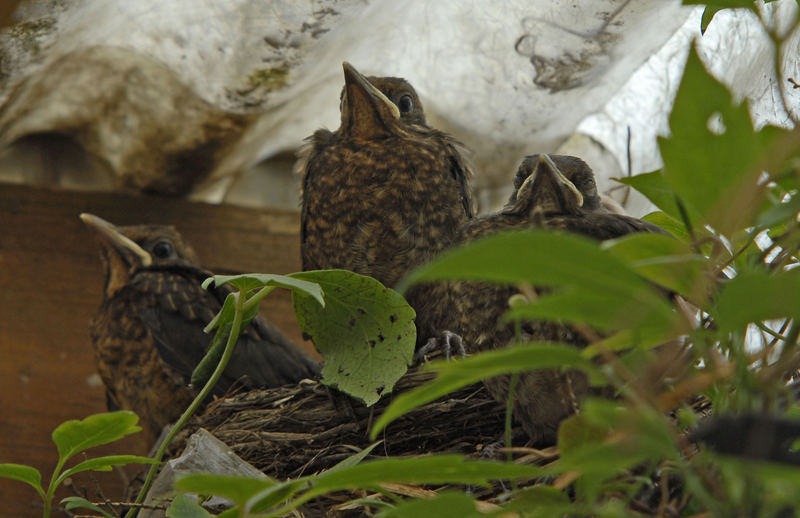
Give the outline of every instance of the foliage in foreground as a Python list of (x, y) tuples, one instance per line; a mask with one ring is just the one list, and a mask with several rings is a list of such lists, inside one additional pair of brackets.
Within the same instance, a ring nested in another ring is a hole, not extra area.
[[(117, 441), (127, 435), (140, 431), (137, 425), (138, 417), (128, 410), (109, 413), (92, 415), (80, 421), (72, 420), (64, 422), (53, 431), (52, 438), (58, 450), (58, 461), (46, 489), (42, 485), (41, 473), (33, 467), (19, 464), (0, 464), (0, 476), (23, 482), (34, 488), (43, 501), (45, 518), (49, 516), (55, 491), (67, 478), (84, 471), (110, 471), (112, 467), (134, 463), (154, 463), (152, 459), (131, 455), (118, 455), (97, 457), (81, 461), (70, 468), (64, 469), (67, 462), (76, 455), (88, 449)], [(67, 499), (67, 509), (76, 504), (81, 504), (83, 499), (74, 497)]]
[[(365, 462), (350, 469), (363, 470), (364, 478), (348, 478), (348, 471), (326, 472), (297, 481), (270, 481), (233, 499), (239, 504), (228, 516), (278, 516), (327, 491), (361, 487), (388, 495), (388, 501), (360, 500), (385, 516), (441, 516), (444, 511), (470, 517), (515, 512), (525, 516), (595, 516), (690, 515), (767, 517), (788, 516), (799, 511), (800, 473), (790, 449), (773, 448), (763, 455), (753, 452), (754, 441), (784, 441), (800, 428), (793, 418), (799, 412), (790, 383), (799, 365), (800, 270), (798, 266), (800, 194), (800, 131), (767, 127), (755, 132), (745, 105), (734, 104), (728, 91), (709, 76), (692, 51), (670, 120), (672, 136), (661, 140), (663, 170), (620, 180), (646, 195), (660, 210), (646, 217), (676, 236), (634, 235), (600, 245), (576, 236), (534, 231), (493, 236), (448, 253), (411, 274), (406, 283), (462, 279), (553, 287), (551, 293), (523, 306), (516, 305), (508, 317), (550, 319), (591, 326), (603, 333), (582, 352), (559, 344), (521, 344), (508, 349), (478, 354), (465, 360), (430, 364), (440, 374), (434, 382), (398, 397), (372, 428), (373, 438), (391, 419), (455, 389), (495, 374), (552, 366), (576, 368), (587, 372), (594, 383), (612, 386), (617, 398), (584, 400), (580, 413), (564, 422), (559, 432), (559, 459), (541, 466), (487, 462), (470, 463), (471, 475), (508, 482), (506, 494), (489, 504), (462, 492), (443, 491), (431, 499), (400, 498), (386, 489), (390, 483), (471, 484), (457, 459), (444, 455)], [(698, 433), (710, 446), (698, 453), (687, 435), (699, 419), (690, 403), (701, 394), (730, 427), (720, 436)], [(184, 491), (215, 492), (213, 481), (200, 474), (178, 483)], [(664, 370), (664, 344), (669, 344), (681, 361)], [(690, 303), (673, 306), (657, 284)], [(531, 468), (528, 472), (504, 473), (502, 466)], [(762, 427), (761, 432), (746, 428), (754, 423)]]
[[(540, 231), (494, 236), (451, 252), (413, 273), (406, 283), (451, 279), (467, 279), (553, 287), (551, 294), (515, 308), (508, 318), (557, 319), (602, 330), (602, 337), (581, 351), (559, 344), (523, 344), (458, 361), (428, 365), (440, 375), (432, 383), (397, 398), (373, 426), (373, 437), (392, 419), (456, 388), (493, 375), (543, 367), (577, 368), (587, 373), (594, 384), (614, 387), (616, 399), (586, 399), (579, 414), (562, 423), (558, 439), (559, 459), (548, 463), (469, 461), (450, 455), (364, 461), (371, 447), (323, 473), (286, 481), (195, 474), (177, 482), (180, 493), (167, 513), (172, 518), (206, 517), (210, 514), (184, 494), (221, 495), (238, 504), (222, 516), (279, 516), (329, 492), (361, 488), (384, 494), (386, 499), (358, 501), (386, 517), (480, 516), (513, 513), (523, 516), (792, 516), (799, 512), (800, 472), (790, 448), (757, 448), (759, 441), (781, 442), (796, 435), (799, 411), (790, 383), (800, 363), (797, 318), (800, 314), (800, 270), (796, 254), (800, 246), (800, 130), (753, 129), (746, 106), (733, 104), (727, 90), (707, 75), (695, 53), (691, 53), (670, 120), (672, 136), (661, 141), (664, 170), (620, 180), (646, 195), (660, 210), (646, 217), (677, 236), (635, 235), (601, 245), (573, 236)], [(255, 313), (258, 301), (276, 286), (292, 289), (302, 329), (323, 343), (331, 330), (323, 310), (333, 304), (337, 322), (352, 322), (353, 335), (369, 340), (386, 329), (388, 316), (400, 310), (404, 320), (395, 329), (400, 350), (380, 353), (382, 372), (374, 377), (370, 369), (347, 371), (358, 391), (368, 386), (363, 377), (379, 382), (359, 396), (369, 403), (391, 388), (382, 384), (405, 371), (414, 344), (408, 308), (383, 287), (341, 272), (308, 272), (290, 277), (253, 275), (214, 279), (237, 288), (211, 327), (219, 329), (212, 355), (196, 377), (211, 386), (232, 351), (238, 332)], [(498, 480), (505, 483), (506, 492), (490, 504), (453, 488), (426, 498), (400, 498), (388, 484), (413, 484), (482, 486)], [(699, 419), (690, 404), (692, 396), (703, 395), (727, 424), (722, 434), (697, 432), (710, 447), (696, 452), (687, 433)], [(46, 500), (64, 477), (59, 474), (69, 456), (63, 454), (46, 493), (37, 471), (18, 465), (0, 465), (0, 474), (32, 485)], [(659, 346), (670, 342), (683, 360), (665, 372)], [(672, 307), (655, 284), (683, 297), (699, 310)], [(713, 2), (714, 9), (753, 4), (733, 0)], [(325, 357), (336, 357), (334, 339)], [(359, 308), (376, 320), (368, 325)], [(350, 370), (351, 358), (336, 364)]]

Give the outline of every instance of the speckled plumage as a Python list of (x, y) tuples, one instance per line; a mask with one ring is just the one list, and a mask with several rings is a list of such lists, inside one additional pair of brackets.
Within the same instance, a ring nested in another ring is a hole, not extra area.
[(447, 135), (426, 125), (421, 103), (411, 85), (401, 78), (366, 78), (345, 63), (345, 87), (342, 99), (342, 119), (340, 128), (333, 132), (322, 130), (315, 132), (302, 154), (301, 168), (303, 179), (301, 246), (303, 269), (343, 268), (374, 277), (390, 288), (412, 268), (424, 262), (449, 245), (455, 229), (473, 216), (473, 203), (469, 185), (470, 171), (458, 148), (459, 144)]
[[(549, 227), (583, 235), (595, 239), (604, 240), (639, 231), (663, 231), (658, 227), (634, 218), (610, 213), (603, 207), (596, 186), (593, 172), (583, 161), (575, 157), (554, 155), (550, 158), (571, 184), (561, 181), (550, 165), (540, 160), (540, 155), (532, 155), (523, 161), (514, 179), (514, 191), (505, 207), (497, 213), (473, 219), (458, 230), (457, 242), (466, 242), (505, 230), (527, 228)], [(482, 283), (448, 282), (430, 288), (427, 295), (428, 305), (420, 308), (419, 313), (429, 320), (428, 326), (437, 329), (448, 329), (460, 334), (469, 352), (505, 347), (515, 341), (514, 327), (500, 318), (508, 309), (509, 298), (520, 291), (516, 287)], [(559, 423), (575, 411), (579, 398), (587, 393), (589, 386), (584, 374), (574, 371), (541, 370), (522, 373), (515, 390), (514, 415), (533, 441), (541, 443), (554, 443)], [(588, 344), (585, 335), (569, 325), (553, 322), (527, 321), (522, 324), (522, 341), (554, 341), (582, 346)], [(500, 376), (486, 381), (487, 389), (500, 401), (507, 400), (510, 376)], [(538, 288), (532, 287), (533, 293), (542, 293)]]
[[(191, 373), (204, 355), (213, 335), (204, 333), (203, 329), (219, 310), (229, 291), (226, 287), (204, 290), (200, 283), (212, 274), (197, 265), (197, 255), (172, 227), (151, 225), (116, 227), (91, 215), (82, 215), (82, 219), (100, 235), (107, 274), (103, 300), (90, 326), (97, 369), (106, 387), (109, 408), (130, 409), (139, 415), (148, 444), (153, 444), (164, 425), (174, 421), (194, 398), (196, 391), (189, 387)], [(318, 366), (272, 325), (258, 316), (241, 335), (233, 356), (213, 393), (223, 395), (236, 381), (247, 387), (271, 387), (295, 382), (307, 377), (315, 377)]]

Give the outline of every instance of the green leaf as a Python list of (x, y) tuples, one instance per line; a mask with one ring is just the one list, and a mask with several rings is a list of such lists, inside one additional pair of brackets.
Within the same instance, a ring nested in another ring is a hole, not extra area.
[(449, 279), (482, 281), (511, 284), (526, 282), (538, 285), (586, 286), (606, 291), (615, 295), (625, 295), (646, 285), (637, 275), (609, 253), (601, 250), (598, 243), (582, 236), (545, 229), (508, 231), (481, 238), (443, 253), (434, 260), (412, 271), (400, 284), (403, 288), (418, 282)]
[(441, 455), (401, 458), (389, 458), (370, 461), (334, 472), (327, 471), (320, 474), (313, 480), (311, 492), (319, 494), (354, 488), (374, 487), (381, 483), (443, 484), (448, 483), (487, 486), (490, 480), (512, 480), (533, 478), (541, 475), (544, 471), (541, 467), (491, 461), (471, 461), (459, 455)]
[(540, 299), (542, 307), (538, 310), (550, 317), (580, 320), (593, 317), (592, 310), (615, 314), (615, 318), (596, 322), (606, 329), (623, 323), (627, 326), (635, 325), (637, 318), (647, 317), (649, 324), (658, 323), (668, 325), (673, 319), (669, 302), (629, 267), (610, 253), (600, 248), (599, 243), (580, 236), (547, 230), (540, 230), (507, 232), (486, 237), (444, 253), (435, 260), (412, 272), (405, 283), (444, 279), (480, 280), (492, 282), (516, 284), (526, 282), (535, 285), (555, 285), (560, 288), (552, 295)]
[(135, 413), (123, 410), (109, 413), (94, 414), (80, 421), (76, 420), (69, 420), (58, 426), (52, 433), (52, 439), (57, 447), (61, 463), (76, 454), (93, 447), (113, 442), (127, 435), (140, 431), (140, 427), (136, 425), (138, 417)]
[(385, 287), (375, 279), (343, 270), (323, 270), (291, 274), (296, 278), (319, 284), (325, 292), (325, 308), (313, 302), (309, 296), (299, 292), (293, 292), (293, 305), (302, 331), (312, 337), (315, 345), (325, 360), (322, 372), (322, 382), (362, 400), (369, 406), (378, 401), (381, 396), (391, 391), (397, 381), (406, 371), (411, 362), (416, 341), (416, 331), (413, 321), (415, 313), (400, 294)]
[(744, 271), (724, 285), (717, 300), (716, 322), (724, 332), (743, 331), (748, 323), (788, 316), (796, 318), (800, 317), (800, 268), (771, 274), (761, 271)]
[(80, 472), (91, 470), (98, 471), (109, 471), (114, 466), (118, 466), (130, 464), (158, 464), (156, 460), (146, 457), (131, 455), (114, 455), (89, 459), (82, 462), (63, 472), (58, 478), (59, 482), (68, 477)]
[[(229, 339), (236, 310), (237, 297), (244, 296), (240, 293), (228, 293), (221, 309), (204, 329), (206, 333), (216, 328), (216, 333), (208, 347), (207, 352), (192, 372), (190, 382), (195, 386), (204, 386), (219, 364)], [(242, 332), (258, 314), (258, 304), (254, 304), (243, 311), (241, 328)], [(215, 279), (210, 277), (206, 282)]]
[(376, 422), (370, 434), (373, 439), (391, 421), (413, 409), (428, 403), (457, 389), (497, 375), (546, 368), (578, 368), (599, 380), (601, 375), (594, 364), (582, 356), (581, 351), (574, 347), (561, 344), (541, 343), (529, 343), (481, 353), (456, 361), (441, 361), (431, 362), (425, 366), (425, 370), (433, 370), (438, 372), (437, 378), (415, 389), (397, 396)]
[[(677, 93), (670, 119), (671, 137), (659, 139), (661, 152), (665, 163), (663, 173), (667, 182), (683, 201), (696, 229), (708, 223), (720, 232), (726, 234), (748, 225), (763, 193), (763, 188), (756, 185), (762, 169), (770, 170), (763, 162), (767, 151), (783, 131), (772, 127), (766, 127), (758, 132), (754, 132), (747, 108), (743, 103), (734, 107), (730, 93), (706, 71), (693, 48), (688, 58), (681, 84)], [(722, 133), (712, 131), (709, 127), (715, 117), (720, 117), (724, 129)]]
[(619, 182), (631, 186), (646, 197), (667, 215), (671, 217), (676, 221), (681, 222), (682, 220), (681, 213), (675, 200), (675, 194), (664, 176), (661, 170), (622, 178), (613, 178)]
[(655, 334), (670, 328), (674, 320), (665, 299), (665, 303), (641, 300), (645, 297), (613, 298), (604, 293), (573, 288), (539, 297), (536, 301), (530, 304), (518, 304), (504, 316), (510, 320), (547, 320), (557, 322), (585, 323), (604, 333), (631, 327)]
[(800, 194), (794, 194), (790, 199), (785, 202), (776, 204), (758, 215), (756, 222), (756, 226), (760, 228), (768, 228), (787, 221), (796, 218), (800, 209)]
[(508, 512), (517, 511), (527, 518), (548, 518), (558, 516), (564, 516), (573, 511), (577, 511), (564, 492), (550, 486), (533, 486), (519, 491), (508, 504), (504, 505), (504, 510)]
[(341, 461), (327, 471), (329, 472), (344, 469), (358, 464), (362, 461), (379, 445), (384, 441), (382, 439), (363, 449), (359, 452)]
[[(214, 337), (209, 345), (207, 352), (197, 365), (191, 374), (190, 383), (196, 387), (203, 387), (209, 379), (220, 362), (226, 346), (232, 327), (232, 323), (226, 322), (218, 327)], [(223, 305), (223, 309), (216, 315), (222, 319), (228, 317), (222, 312), (227, 312), (227, 308)], [(245, 327), (243, 320), (242, 330)], [(233, 300), (232, 296), (228, 297)]]
[(665, 332), (650, 332), (653, 330), (643, 329), (624, 329), (598, 342), (591, 344), (584, 348), (581, 354), (585, 358), (593, 358), (604, 352), (620, 352), (631, 348), (644, 349), (649, 349), (662, 344), (674, 337), (675, 333)]
[(166, 511), (167, 518), (212, 518), (212, 515), (201, 506), (198, 502), (186, 495), (177, 495), (172, 502)]
[(641, 276), (651, 281), (694, 300), (699, 295), (704, 295), (708, 289), (704, 274), (705, 257), (692, 252), (688, 245), (674, 238), (654, 233), (637, 233), (613, 240), (604, 242), (602, 246), (630, 266)]
[[(242, 317), (242, 330), (244, 330), (258, 313), (258, 303), (276, 287), (280, 287), (288, 289), (295, 293), (307, 295), (321, 305), (325, 304), (321, 287), (317, 284), (292, 277), (272, 274), (260, 274), (253, 273), (236, 275), (220, 275), (207, 278), (201, 286), (206, 289), (213, 283), (218, 286), (229, 283), (241, 293), (246, 299), (244, 313)], [(203, 386), (213, 373), (220, 361), (230, 334), (235, 312), (236, 302), (235, 295), (232, 293), (227, 296), (222, 308), (205, 328), (206, 333), (216, 328), (217, 330), (207, 352), (192, 372), (191, 383), (197, 386)], [(255, 290), (259, 292), (251, 293)]]
[(557, 432), (558, 438), (557, 443), (560, 450), (567, 451), (573, 451), (587, 444), (598, 444), (606, 437), (610, 430), (611, 423), (596, 423), (592, 422), (581, 414), (575, 414), (565, 419), (560, 425)]
[(708, 26), (717, 12), (721, 10), (721, 8), (706, 6), (703, 13), (701, 21), (701, 34), (704, 34)]
[(566, 428), (559, 431), (559, 449), (561, 457), (554, 470), (558, 472), (573, 471), (606, 475), (610, 478), (618, 476), (622, 470), (646, 459), (678, 459), (680, 454), (665, 418), (655, 409), (642, 407), (630, 408), (622, 406), (615, 402), (596, 398), (590, 398), (583, 401), (580, 414), (570, 418)]
[[(219, 337), (222, 332), (220, 328), (233, 321), (236, 304), (236, 295), (233, 293), (229, 293), (226, 297), (222, 307), (218, 313), (211, 320), (204, 329), (204, 332), (209, 333), (214, 329), (218, 330), (215, 339)], [(203, 284), (205, 287), (207, 282), (214, 278), (208, 278)], [(243, 324), (244, 322), (244, 314), (243, 316)]]
[(106, 518), (116, 518), (114, 515), (95, 504), (84, 498), (76, 496), (70, 496), (72, 497), (67, 497), (61, 500), (61, 504), (65, 504), (65, 510), (70, 511), (76, 509), (87, 509), (99, 513)]
[[(701, 21), (701, 34), (704, 34), (708, 26), (717, 12), (727, 8), (746, 8), (752, 11), (757, 15), (759, 14), (754, 0), (683, 0), (683, 5), (706, 5)], [(767, 3), (774, 0), (766, 0)]]
[(486, 514), (477, 511), (475, 498), (460, 492), (449, 491), (428, 499), (415, 499), (407, 501), (391, 509), (381, 512), (377, 517), (382, 518), (430, 518), (453, 517), (476, 518), (485, 518)]
[(217, 275), (205, 280), (202, 286), (207, 289), (210, 284), (213, 283), (218, 286), (229, 283), (241, 292), (246, 294), (255, 289), (266, 287), (279, 287), (291, 290), (294, 293), (301, 293), (309, 296), (316, 300), (319, 304), (324, 306), (325, 303), (322, 290), (318, 284), (304, 280), (296, 275), (291, 275), (287, 276), (274, 274), (269, 274), (247, 273), (249, 274), (231, 275)]
[(416, 282), (446, 279), (475, 280), (511, 284), (528, 283), (538, 286), (558, 286), (553, 292), (539, 298), (530, 305), (516, 307), (507, 315), (513, 318), (531, 318), (588, 323), (604, 331), (635, 326), (655, 328), (671, 328), (675, 320), (670, 303), (665, 296), (644, 280), (631, 268), (607, 251), (600, 248), (599, 243), (580, 236), (545, 229), (505, 232), (482, 238), (445, 252), (431, 262), (415, 270), (401, 283), (406, 286)]
[(195, 493), (199, 494), (221, 496), (241, 505), (256, 494), (268, 488), (276, 486), (276, 482), (266, 477), (251, 477), (232, 475), (226, 475), (206, 473), (192, 473), (178, 478), (174, 485), (177, 490), (186, 493)]
[(505, 480), (528, 479), (541, 475), (544, 471), (541, 467), (495, 462), (465, 460), (461, 455), (442, 455), (420, 457), (390, 458), (366, 462), (335, 471), (328, 470), (314, 477), (288, 481), (253, 497), (244, 508), (245, 513), (256, 513), (266, 511), (296, 495), (300, 490), (308, 489), (294, 500), (275, 513), (285, 513), (307, 501), (322, 495), (341, 490), (360, 488), (376, 488), (383, 483), (440, 484), (450, 483), (479, 485), (486, 486), (490, 480)]
[[(756, 15), (760, 15), (753, 0), (683, 0), (683, 5), (706, 5), (704, 10), (701, 22), (701, 34), (704, 34), (708, 26), (717, 12), (727, 8), (746, 8), (752, 10)], [(766, 0), (768, 2), (773, 0)]]
[[(754, 0), (683, 0), (683, 5), (702, 5), (711, 6), (719, 10), (727, 8), (747, 8), (757, 13)], [(768, 2), (773, 0), (767, 0)]]
[[(245, 514), (251, 514), (263, 512), (289, 500), (302, 490), (310, 488), (309, 477), (305, 477), (299, 479), (289, 480), (263, 490), (250, 498), (244, 508)], [(294, 508), (297, 505), (289, 507)]]
[(41, 485), (41, 475), (39, 471), (32, 467), (25, 465), (10, 463), (6, 463), (4, 464), (0, 464), (0, 477), (16, 480), (28, 484), (34, 488), (40, 496), (44, 497), (44, 491)]
[(683, 223), (677, 219), (661, 211), (657, 211), (650, 213), (641, 218), (643, 220), (657, 225), (677, 238), (683, 241), (689, 241), (690, 237)]

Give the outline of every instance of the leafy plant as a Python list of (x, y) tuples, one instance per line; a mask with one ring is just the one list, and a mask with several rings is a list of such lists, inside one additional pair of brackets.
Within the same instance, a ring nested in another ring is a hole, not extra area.
[(322, 372), (322, 382), (363, 401), (369, 406), (375, 403), (382, 395), (390, 392), (397, 381), (406, 371), (411, 362), (416, 341), (415, 313), (400, 294), (385, 287), (374, 279), (342, 270), (296, 272), (290, 276), (319, 284), (325, 292), (325, 307), (309, 303), (308, 297), (301, 294), (293, 294), (294, 308), (302, 331), (311, 337), (325, 360)]
[[(41, 473), (33, 467), (19, 464), (0, 464), (0, 476), (23, 482), (33, 487), (42, 499), (44, 507), (43, 517), (50, 517), (53, 497), (57, 488), (69, 477), (84, 471), (110, 471), (112, 467), (135, 463), (156, 463), (153, 459), (131, 455), (117, 455), (92, 458), (79, 462), (70, 468), (64, 469), (68, 461), (81, 452), (94, 447), (114, 442), (127, 435), (138, 432), (142, 429), (136, 425), (138, 418), (134, 413), (125, 411), (92, 415), (80, 421), (72, 420), (64, 422), (53, 431), (52, 438), (60, 455), (46, 489), (42, 484)], [(68, 498), (68, 503), (74, 502)]]
[[(221, 310), (207, 326), (206, 331), (217, 330), (205, 358), (200, 363), (192, 374), (192, 379), (199, 380), (206, 379), (205, 384), (192, 402), (172, 427), (154, 456), (155, 464), (160, 462), (174, 438), (209, 395), (224, 371), (232, 355), (239, 336), (244, 327), (257, 314), (259, 302), (276, 288), (281, 287), (306, 295), (319, 304), (324, 305), (323, 295), (319, 285), (285, 276), (266, 274), (250, 274), (252, 275), (218, 276), (207, 279), (202, 286), (207, 288), (212, 282), (229, 283), (239, 290), (228, 295)], [(154, 464), (148, 472), (143, 485), (134, 503), (142, 504), (152, 484), (159, 467)], [(136, 515), (137, 509), (133, 506), (125, 516), (131, 518)], [(213, 372), (207, 375), (211, 365), (214, 365)], [(225, 346), (220, 350), (222, 342)]]
[[(398, 293), (385, 287), (375, 279), (343, 270), (325, 270), (300, 272), (284, 276), (265, 274), (245, 274), (233, 276), (215, 276), (205, 282), (203, 286), (229, 284), (245, 297), (242, 309), (242, 330), (257, 313), (259, 302), (277, 286), (292, 290), (294, 308), (301, 330), (313, 340), (315, 345), (325, 358), (322, 382), (372, 405), (385, 393), (389, 392), (410, 364), (416, 340), (416, 330), (413, 323), (414, 311)], [(218, 329), (209, 351), (193, 374), (193, 382), (207, 381), (209, 372), (218, 365), (235, 316), (235, 303), (232, 293), (220, 312), (207, 327), (207, 331)]]
[[(210, 393), (230, 360), (240, 333), (257, 313), (260, 301), (278, 287), (291, 290), (296, 313), (302, 329), (315, 339), (331, 366), (323, 371), (323, 381), (371, 404), (384, 392), (388, 392), (407, 369), (416, 339), (412, 310), (400, 295), (384, 287), (376, 280), (347, 271), (330, 270), (295, 273), (288, 276), (268, 274), (249, 274), (210, 277), (202, 286), (229, 284), (235, 289), (226, 299), (221, 310), (207, 326), (206, 332), (217, 330), (208, 352), (192, 374), (192, 381), (206, 383), (191, 404), (174, 425), (154, 456), (159, 463), (173, 439)], [(157, 472), (157, 465), (149, 471), (135, 503), (142, 504)], [(172, 509), (173, 513), (197, 513), (197, 508), (180, 499), (180, 510)], [(368, 363), (352, 371), (348, 370), (356, 359)], [(128, 518), (135, 515), (137, 509), (133, 508), (127, 514)]]
[[(583, 350), (555, 343), (524, 343), (450, 362), (435, 362), (424, 367), (439, 373), (434, 381), (397, 397), (375, 423), (372, 437), (399, 415), (461, 387), (492, 376), (541, 368), (572, 368), (586, 372), (593, 384), (613, 387), (616, 398), (586, 398), (578, 414), (561, 423), (558, 438), (559, 459), (535, 466), (521, 462), (470, 461), (454, 454), (364, 461), (376, 443), (329, 470), (289, 481), (193, 473), (175, 484), (180, 493), (224, 496), (237, 505), (219, 516), (281, 516), (326, 493), (361, 488), (389, 495), (388, 501), (359, 500), (388, 517), (515, 515), (530, 517), (573, 516), (792, 516), (799, 511), (800, 473), (790, 452), (754, 448), (753, 442), (776, 440), (778, 418), (791, 429), (800, 412), (789, 384), (799, 371), (800, 251), (800, 129), (753, 128), (745, 105), (736, 104), (725, 88), (708, 75), (694, 51), (689, 57), (670, 120), (672, 136), (660, 140), (664, 169), (620, 180), (645, 194), (660, 209), (646, 217), (675, 236), (635, 235), (604, 243), (542, 230), (495, 235), (451, 251), (412, 273), (404, 284), (453, 279), (552, 287), (534, 302), (515, 303), (507, 318), (552, 320), (593, 327), (602, 336)], [(328, 360), (324, 381), (372, 404), (404, 373), (414, 347), (413, 313), (396, 294), (369, 279), (342, 271), (298, 273), (286, 277), (254, 274), (213, 278), (213, 283), (229, 283), (236, 289), (208, 329), (217, 331), (211, 353), (194, 375), (207, 383), (196, 403), (204, 398), (227, 362), (241, 328), (256, 314), (258, 302), (277, 286), (291, 289), (298, 319)], [(387, 489), (389, 483), (485, 486), (495, 480), (512, 482), (493, 503), (480, 501), (470, 494), (446, 488), (431, 498), (401, 499)], [(697, 452), (691, 440), (699, 417), (692, 405), (698, 394), (721, 416), (733, 416), (723, 434), (733, 442), (706, 435), (707, 448)], [(210, 514), (189, 498), (179, 494), (167, 513), (172, 518), (206, 518)], [(721, 8), (744, 7), (758, 12), (750, 0), (718, 0), (708, 4), (703, 29)], [(2, 474), (41, 487), (39, 474), (15, 465)], [(678, 349), (677, 360), (668, 370), (662, 355), (670, 347)], [(675, 306), (657, 285), (689, 302)], [(197, 407), (195, 403), (175, 426), (175, 433)], [(742, 429), (749, 421), (766, 425), (760, 430)], [(782, 40), (772, 32), (777, 58)]]
[[(269, 481), (238, 495), (234, 516), (274, 516), (326, 492), (356, 487), (380, 490), (383, 483), (468, 484), (499, 478), (525, 481), (528, 487), (512, 487), (491, 506), (467, 494), (444, 491), (432, 499), (375, 503), (382, 516), (437, 516), (457, 509), (460, 516), (512, 513), (528, 516), (692, 516), (791, 516), (799, 510), (800, 472), (790, 455), (753, 456), (747, 437), (770, 441), (751, 430), (724, 430), (737, 439), (732, 446), (707, 438), (707, 448), (697, 453), (687, 434), (699, 419), (692, 405), (698, 395), (720, 415), (733, 415), (731, 427), (746, 426), (746, 415), (757, 415), (759, 423), (791, 422), (800, 411), (788, 382), (800, 368), (799, 325), (800, 177), (800, 131), (770, 127), (754, 130), (745, 105), (735, 103), (728, 91), (706, 72), (695, 52), (690, 53), (671, 116), (671, 136), (660, 140), (664, 169), (620, 180), (645, 194), (660, 210), (646, 217), (675, 236), (634, 235), (602, 244), (544, 230), (495, 235), (451, 251), (412, 273), (404, 285), (450, 279), (544, 286), (553, 288), (530, 304), (515, 304), (508, 319), (536, 318), (592, 326), (602, 337), (581, 351), (559, 344), (520, 344), (453, 362), (435, 362), (424, 367), (439, 373), (434, 381), (397, 397), (373, 426), (373, 438), (391, 420), (450, 391), (494, 375), (539, 368), (567, 367), (586, 371), (593, 384), (614, 387), (617, 399), (587, 398), (576, 415), (563, 422), (558, 434), (559, 460), (521, 472), (503, 471), (522, 466), (517, 463), (470, 463), (452, 456), (381, 460), (285, 482)], [(182, 490), (215, 494), (214, 481), (201, 474), (178, 483)], [(757, 8), (748, 0), (714, 1), (707, 10), (704, 27), (718, 9), (733, 7)], [(677, 348), (679, 361), (666, 370), (662, 353)], [(688, 301), (674, 306), (658, 285)], [(777, 57), (782, 39), (772, 32)]]
[[(239, 506), (230, 511), (232, 516), (283, 516), (309, 500), (331, 492), (357, 488), (367, 488), (380, 490), (382, 483), (425, 483), (432, 484), (455, 483), (487, 486), (490, 480), (528, 479), (541, 475), (542, 471), (539, 467), (489, 461), (469, 461), (458, 455), (436, 455), (432, 456), (405, 458), (388, 458), (361, 463), (351, 462), (347, 465), (338, 465), (322, 473), (281, 482), (264, 479), (225, 477), (208, 474), (186, 475), (176, 482), (176, 489), (181, 491), (224, 496), (233, 500)], [(373, 448), (368, 448), (359, 453), (357, 460), (366, 456)]]

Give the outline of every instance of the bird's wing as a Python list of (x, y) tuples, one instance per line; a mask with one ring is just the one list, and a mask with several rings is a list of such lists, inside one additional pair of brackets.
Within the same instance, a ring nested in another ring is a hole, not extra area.
[[(206, 353), (213, 336), (202, 330), (220, 309), (229, 291), (225, 286), (206, 291), (200, 286), (201, 280), (207, 277), (208, 273), (201, 270), (184, 269), (183, 274), (159, 272), (141, 276), (137, 281), (140, 287), (157, 296), (157, 304), (149, 306), (142, 314), (142, 319), (149, 328), (163, 360), (168, 364), (188, 382), (194, 369)], [(273, 387), (295, 382), (307, 377), (314, 377), (318, 366), (273, 326), (259, 317), (241, 333), (231, 360), (215, 389), (215, 393), (224, 394), (232, 384), (238, 381), (249, 387)]]
[(319, 373), (319, 364), (308, 356), (273, 325), (258, 315), (242, 335), (226, 372), (233, 376), (238, 373), (246, 374), (256, 386), (269, 387), (295, 383), (304, 378), (315, 378)]
[(188, 383), (194, 369), (203, 357), (212, 338), (211, 334), (207, 334), (202, 330), (221, 307), (214, 296), (203, 290), (198, 282), (193, 282), (180, 274), (162, 271), (147, 271), (138, 273), (132, 280), (132, 285), (144, 297), (153, 297), (151, 301), (140, 309), (139, 316), (149, 331), (163, 361)]
[[(294, 167), (295, 172), (301, 175), (302, 181), (302, 195), (303, 199), (313, 187), (314, 182), (317, 181), (310, 172), (318, 169), (309, 166), (318, 154), (318, 149), (327, 145), (334, 137), (333, 133), (324, 129), (319, 129), (311, 136), (306, 139), (304, 145), (298, 150), (297, 155), (298, 159)], [(301, 219), (301, 243), (305, 243), (306, 235), (307, 204), (302, 202)]]
[(636, 232), (650, 232), (668, 234), (665, 230), (653, 224), (633, 217), (601, 212), (594, 212), (578, 216), (555, 216), (546, 219), (546, 226), (580, 234), (594, 239), (603, 240), (612, 239)]
[(447, 140), (450, 159), (450, 171), (459, 186), (462, 205), (468, 218), (473, 218), (475, 214), (475, 208), (470, 185), (472, 174), (471, 168), (469, 163), (465, 156), (468, 151), (461, 143), (443, 133), (440, 134)]
[[(304, 378), (315, 378), (319, 372), (319, 365), (290, 340), (275, 326), (260, 316), (256, 316), (240, 335), (236, 348), (225, 373), (233, 381), (247, 375), (249, 385), (256, 387), (272, 387), (295, 383)], [(207, 293), (214, 297), (220, 307), (231, 290), (226, 286), (219, 286)]]

